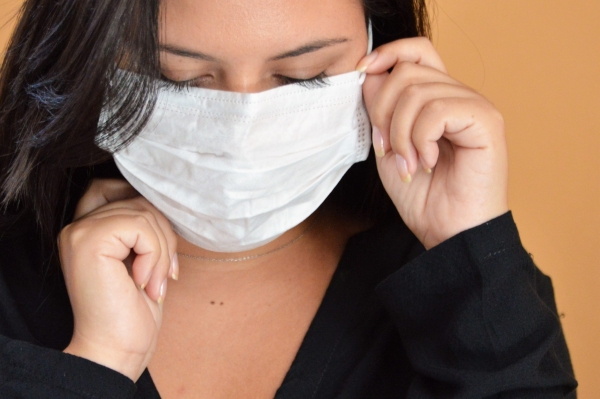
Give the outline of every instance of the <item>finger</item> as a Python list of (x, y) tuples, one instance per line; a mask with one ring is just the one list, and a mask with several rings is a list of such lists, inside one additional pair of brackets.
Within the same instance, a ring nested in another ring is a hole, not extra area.
[(94, 210), (99, 208), (111, 202), (135, 197), (140, 194), (125, 180), (117, 179), (94, 179), (85, 193), (78, 203), (74, 216), (74, 220), (77, 220), (88, 214)]
[[(376, 133), (380, 132), (383, 142), (383, 150), (375, 154), (382, 156), (391, 149), (389, 140), (389, 136), (391, 121), (399, 99), (406, 88), (412, 85), (430, 82), (442, 82), (459, 86), (464, 87), (458, 82), (447, 75), (435, 69), (429, 67), (425, 67), (410, 63), (402, 63), (392, 71), (387, 80), (377, 88), (379, 90), (374, 94), (370, 93), (372, 97), (368, 107), (370, 119)], [(368, 76), (365, 82), (367, 83)]]
[[(133, 293), (136, 289), (123, 262), (131, 252), (138, 254), (134, 271), (140, 268), (152, 268), (160, 258), (158, 238), (146, 219), (139, 215), (130, 215), (116, 214), (108, 217), (96, 219), (87, 218), (66, 227), (61, 234), (61, 264), (64, 274), (66, 283), (72, 293), (74, 289), (84, 296), (89, 297), (95, 296), (101, 298), (105, 301), (111, 298), (121, 298), (128, 293)], [(79, 314), (85, 313), (85, 309), (80, 309), (75, 312)], [(81, 286), (87, 287), (82, 291)], [(85, 267), (73, 267), (77, 265)]]
[[(374, 100), (378, 92), (387, 79), (389, 75), (387, 72), (377, 75), (367, 75), (363, 84), (363, 95), (369, 118), (372, 121), (373, 107)], [(387, 134), (385, 140), (378, 127), (372, 122), (373, 126), (372, 133), (372, 142), (376, 156), (382, 157), (389, 148), (389, 139)]]
[(170, 267), (167, 275), (177, 281), (179, 274), (179, 265), (177, 255), (177, 236), (174, 232), (171, 224), (168, 219), (147, 200), (144, 197), (140, 196), (131, 201), (135, 209), (143, 209), (151, 212), (154, 216), (162, 233), (166, 240), (166, 244), (168, 252), (169, 262)]
[(141, 213), (149, 220), (159, 239), (161, 254), (160, 258), (154, 268), (150, 270), (149, 278), (145, 284), (145, 289), (150, 297), (160, 302), (160, 301), (164, 300), (164, 286), (163, 282), (167, 279), (171, 265), (172, 256), (169, 250), (166, 236), (157, 219), (156, 215), (150, 211), (142, 211)]
[(100, 256), (109, 260), (113, 264), (119, 264), (124, 271), (123, 262), (133, 250), (136, 254), (132, 271), (135, 281), (135, 276), (140, 274), (140, 270), (151, 270), (159, 262), (161, 255), (160, 241), (155, 229), (148, 221), (148, 219), (139, 213), (132, 212), (127, 214), (108, 211), (103, 217), (93, 218), (87, 218), (70, 227), (70, 232), (76, 229), (77, 233), (68, 233), (69, 243), (60, 242), (63, 247), (68, 244), (68, 248), (76, 248), (83, 245), (82, 240), (94, 243), (102, 241), (102, 246), (97, 246)]
[(403, 62), (408, 62), (430, 67), (438, 70), (444, 73), (448, 72), (442, 60), (429, 39), (421, 37), (397, 40), (383, 45), (379, 47), (370, 54), (364, 57), (357, 65), (357, 70), (371, 74), (379, 74), (384, 72)]
[(145, 257), (134, 248), (136, 255), (132, 267), (132, 276), (135, 283), (147, 292), (149, 296), (155, 300), (160, 298), (161, 286), (169, 271), (172, 256), (169, 251), (167, 239), (154, 212), (134, 204), (130, 201), (123, 201), (110, 204), (99, 210), (93, 212), (89, 219), (94, 220), (100, 220), (110, 217), (135, 218), (139, 217), (144, 219), (152, 230), (155, 237), (157, 238), (156, 247), (154, 251), (158, 256), (154, 263), (144, 261)]
[(442, 98), (479, 98), (478, 94), (467, 88), (445, 83), (430, 82), (426, 83), (410, 85), (400, 94), (391, 120), (390, 131), (390, 139), (392, 150), (404, 158), (398, 161), (405, 162), (406, 169), (398, 168), (403, 181), (410, 180), (410, 176), (416, 172), (420, 162), (426, 171), (430, 172), (437, 162), (438, 148), (437, 143), (423, 142), (421, 136), (415, 138), (413, 131), (416, 122), (423, 108), (432, 101)]
[(170, 268), (168, 275), (177, 281), (179, 274), (179, 264), (177, 256), (177, 236), (174, 232), (170, 223), (167, 218), (148, 201), (143, 196), (137, 196), (136, 198), (129, 200), (113, 202), (90, 213), (88, 216), (94, 216), (100, 213), (113, 209), (129, 209), (135, 211), (148, 211), (153, 214), (158, 225), (158, 229), (162, 231), (162, 235), (165, 237), (167, 245), (166, 245)]
[[(503, 131), (503, 129), (490, 129), (489, 122), (482, 123), (484, 119), (489, 118), (491, 108), (484, 100), (465, 96), (464, 97), (438, 98), (428, 102), (421, 110), (414, 124), (412, 131), (412, 139), (426, 167), (432, 168), (437, 161), (437, 141), (442, 137), (448, 140), (455, 149), (462, 148), (485, 150), (489, 148), (493, 143), (494, 138), (490, 131), (494, 130)], [(487, 164), (486, 159), (482, 159), (480, 163), (474, 160), (472, 164)], [(487, 157), (489, 162), (489, 155), (481, 151), (482, 157)]]
[(140, 289), (140, 291), (149, 308), (152, 313), (158, 329), (160, 329), (162, 325), (163, 315), (163, 300), (159, 303), (150, 298), (145, 291)]

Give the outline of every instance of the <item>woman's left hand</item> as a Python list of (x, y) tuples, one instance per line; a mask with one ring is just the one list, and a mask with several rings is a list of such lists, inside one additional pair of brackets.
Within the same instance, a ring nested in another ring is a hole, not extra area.
[(357, 67), (368, 74), (363, 86), (364, 97), (373, 127), (373, 143), (377, 159), (377, 167), (384, 186), (404, 221), (427, 249), (432, 247), (460, 232), (483, 223), (508, 211), (507, 196), (507, 151), (503, 118), (497, 109), (480, 94), (448, 76), (445, 67), (430, 41), (425, 38), (410, 38), (395, 41), (382, 46), (362, 60)]

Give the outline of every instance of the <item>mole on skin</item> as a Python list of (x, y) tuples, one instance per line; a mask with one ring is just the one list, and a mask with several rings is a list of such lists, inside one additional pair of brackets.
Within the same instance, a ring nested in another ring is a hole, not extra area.
[[(213, 305), (215, 304), (215, 301), (213, 301), (209, 302)], [(220, 305), (223, 305), (224, 303), (225, 302), (220, 302)]]

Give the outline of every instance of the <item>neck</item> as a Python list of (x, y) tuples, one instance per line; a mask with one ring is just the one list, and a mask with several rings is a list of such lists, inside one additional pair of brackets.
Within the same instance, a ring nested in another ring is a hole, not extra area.
[(215, 252), (194, 245), (181, 237), (178, 237), (178, 248), (180, 264), (192, 264), (195, 269), (210, 271), (215, 270), (224, 271), (243, 270), (256, 267), (261, 264), (264, 258), (275, 258), (277, 252), (287, 252), (288, 248), (296, 245), (300, 240), (307, 239), (310, 232), (318, 226), (320, 215), (324, 212), (317, 210), (303, 222), (287, 231), (276, 239), (266, 244), (251, 250), (236, 252)]
[[(368, 225), (344, 214), (337, 212), (335, 208), (326, 203), (304, 221), (286, 232), (272, 242), (252, 250), (239, 252), (215, 252), (196, 246), (182, 238), (178, 236), (178, 252), (195, 258), (179, 256), (180, 270), (181, 275), (209, 272), (223, 272), (248, 271), (275, 267), (279, 268), (286, 267), (308, 253), (314, 252), (316, 248), (326, 251), (328, 246), (337, 251), (341, 242), (345, 245), (346, 240), (351, 236), (369, 227)], [(228, 259), (238, 259), (240, 258), (250, 258), (242, 261), (221, 261)]]

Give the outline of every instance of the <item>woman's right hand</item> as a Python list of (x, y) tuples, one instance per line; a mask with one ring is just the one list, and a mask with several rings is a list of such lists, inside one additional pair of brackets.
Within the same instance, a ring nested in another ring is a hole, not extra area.
[(178, 268), (176, 256), (177, 239), (168, 220), (145, 199), (137, 194), (126, 182), (115, 180), (95, 180), (78, 205), (74, 222), (64, 228), (59, 237), (59, 247), (61, 264), (74, 315), (74, 332), (71, 342), (64, 352), (83, 357), (122, 373), (135, 382), (147, 366), (154, 352), (162, 319), (162, 303), (166, 295), (167, 277), (177, 278)]

